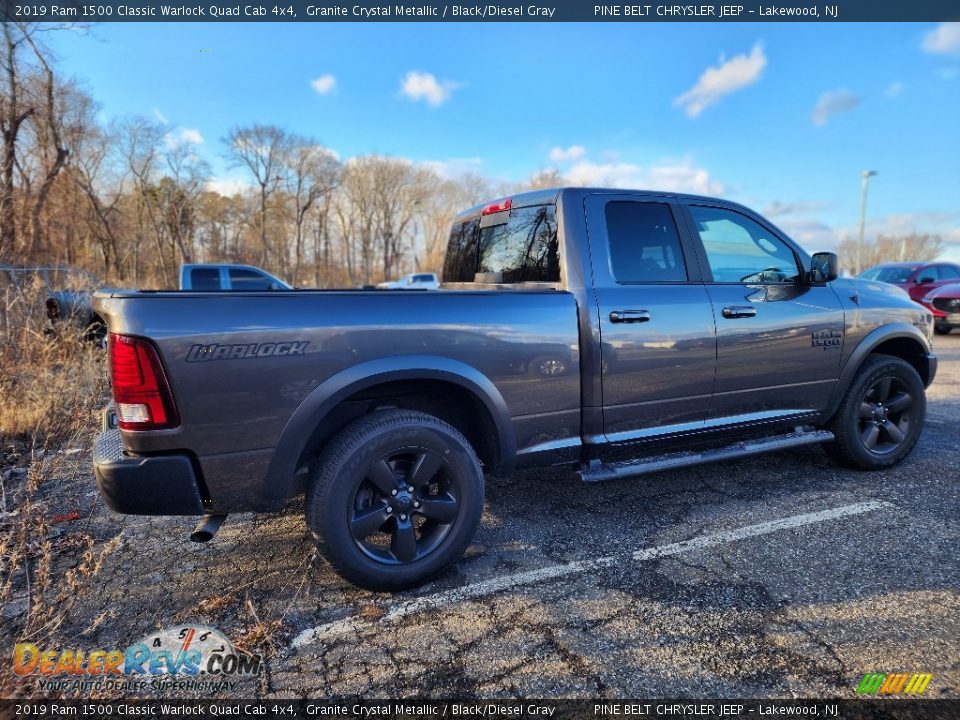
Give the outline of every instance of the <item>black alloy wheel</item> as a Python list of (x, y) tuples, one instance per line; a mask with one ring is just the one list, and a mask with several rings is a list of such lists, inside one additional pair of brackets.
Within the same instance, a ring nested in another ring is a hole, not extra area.
[(457, 475), (438, 452), (424, 448), (404, 448), (376, 460), (363, 472), (354, 494), (349, 522), (351, 534), (358, 548), (374, 560), (387, 564), (408, 563), (424, 558), (442, 543), (459, 515), (461, 495)]
[(914, 399), (907, 383), (892, 375), (883, 377), (868, 387), (860, 404), (859, 419), (860, 435), (865, 448), (870, 452), (882, 455), (892, 453), (905, 442), (910, 432)]
[(918, 441), (924, 422), (926, 410), (925, 388), (916, 368), (901, 358), (875, 353), (866, 359), (849, 385), (839, 406), (826, 427), (834, 434), (834, 440), (823, 446), (828, 453), (847, 466), (867, 470), (882, 469), (896, 464), (909, 454)]
[(322, 555), (345, 580), (369, 590), (390, 591), (416, 586), (452, 565), (468, 547), (477, 528), (483, 508), (484, 475), (478, 457), (462, 433), (447, 422), (418, 410), (395, 409), (372, 412), (342, 430), (328, 442), (317, 460), (306, 504), (306, 519)]

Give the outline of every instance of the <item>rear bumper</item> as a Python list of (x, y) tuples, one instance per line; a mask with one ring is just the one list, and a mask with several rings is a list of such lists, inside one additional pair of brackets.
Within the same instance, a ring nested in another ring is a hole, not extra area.
[(93, 464), (99, 492), (111, 509), (124, 514), (147, 515), (201, 515), (205, 513), (197, 479), (191, 460), (185, 455), (131, 456), (124, 453), (119, 429), (105, 429), (97, 438), (94, 449)]

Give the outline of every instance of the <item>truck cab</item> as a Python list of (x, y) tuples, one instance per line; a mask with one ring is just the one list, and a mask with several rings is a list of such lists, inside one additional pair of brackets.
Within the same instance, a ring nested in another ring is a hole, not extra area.
[(181, 266), (180, 283), (180, 290), (205, 291), (245, 291), (292, 290), (291, 286), (256, 266), (236, 264), (185, 264)]

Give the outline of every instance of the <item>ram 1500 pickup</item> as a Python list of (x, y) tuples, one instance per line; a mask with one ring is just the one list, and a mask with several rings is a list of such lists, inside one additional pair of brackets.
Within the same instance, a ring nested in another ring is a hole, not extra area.
[(101, 292), (95, 310), (107, 321), (114, 402), (95, 448), (94, 467), (100, 491), (110, 507), (122, 513), (205, 515), (193, 538), (209, 539), (228, 512), (281, 510), (292, 497), (306, 492), (306, 521), (325, 557), (344, 578), (366, 588), (389, 590), (416, 585), (455, 562), (474, 537), (484, 502), (484, 472), (506, 474), (519, 465), (572, 465), (585, 481), (606, 480), (819, 442), (846, 465), (877, 471), (901, 461), (915, 445), (925, 420), (925, 390), (936, 373), (931, 313), (888, 284), (838, 277), (836, 255), (810, 255), (765, 219), (739, 204), (704, 197), (615, 190), (563, 189), (520, 194), (461, 212), (452, 224), (441, 291)]

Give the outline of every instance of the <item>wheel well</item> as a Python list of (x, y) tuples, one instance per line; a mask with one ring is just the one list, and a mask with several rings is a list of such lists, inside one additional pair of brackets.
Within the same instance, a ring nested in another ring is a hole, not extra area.
[(359, 418), (385, 408), (401, 408), (421, 411), (437, 417), (458, 429), (472, 445), (483, 465), (495, 472), (501, 465), (502, 460), (497, 428), (492, 415), (482, 401), (470, 391), (454, 383), (441, 380), (405, 380), (381, 383), (359, 391), (338, 403), (323, 419), (311, 435), (299, 459), (298, 468), (307, 466), (334, 435)]
[(929, 383), (929, 368), (925, 359), (926, 351), (918, 341), (907, 337), (900, 337), (884, 341), (871, 350), (869, 354), (883, 354), (897, 357), (907, 362), (916, 369), (925, 385)]

